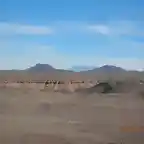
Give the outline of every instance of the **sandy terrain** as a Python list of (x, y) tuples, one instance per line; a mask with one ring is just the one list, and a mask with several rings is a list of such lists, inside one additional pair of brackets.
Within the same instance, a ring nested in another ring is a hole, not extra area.
[(1, 88), (0, 91), (0, 144), (108, 144), (112, 143), (119, 144), (121, 143), (126, 144), (142, 144), (144, 141), (144, 131), (134, 132), (125, 132), (121, 130), (121, 126), (144, 126), (144, 100), (135, 93), (123, 94), (95, 94), (97, 93), (83, 95), (74, 93), (70, 94), (66, 94), (43, 91), (36, 90), (16, 89), (11, 89)]

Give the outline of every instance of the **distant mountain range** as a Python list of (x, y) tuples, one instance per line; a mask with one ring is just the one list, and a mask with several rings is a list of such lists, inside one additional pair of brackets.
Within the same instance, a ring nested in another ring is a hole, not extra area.
[(39, 63), (27, 69), (25, 69), (26, 71), (33, 72), (49, 72), (60, 71), (58, 72), (68, 71), (69, 72), (73, 70), (71, 70), (57, 69), (48, 64), (41, 64)]
[(67, 70), (61, 69), (57, 69), (48, 64), (39, 64), (41, 63), (37, 64), (36, 65), (31, 67), (27, 69), (26, 70), (26, 71), (35, 72), (44, 72), (59, 71), (68, 71), (83, 72), (89, 71), (94, 72), (126, 72), (126, 70), (120, 67), (115, 66), (111, 65), (105, 65), (100, 67), (88, 66), (75, 66)]
[(92, 71), (96, 71), (109, 72), (125, 72), (126, 70), (120, 67), (115, 66), (111, 65), (105, 65), (100, 67), (99, 67), (92, 70)]
[(55, 68), (48, 64), (39, 64), (41, 63), (36, 64), (36, 65), (31, 67), (25, 70), (33, 72), (33, 71), (36, 72), (34, 71), (39, 72), (44, 71), (42, 72), (48, 71), (52, 71), (57, 70)]

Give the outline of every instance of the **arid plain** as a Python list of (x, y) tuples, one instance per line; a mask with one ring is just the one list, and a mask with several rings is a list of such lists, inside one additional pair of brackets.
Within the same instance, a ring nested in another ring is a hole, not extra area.
[[(109, 77), (106, 75), (102, 75), (79, 73), (70, 74), (68, 73), (51, 74), (47, 75), (41, 74), (11, 73), (11, 75), (2, 73), (0, 79), (2, 81), (7, 79), (11, 83), (6, 86), (2, 83), (1, 84), (0, 93), (0, 144), (142, 144), (144, 140), (144, 84), (139, 84), (139, 75), (135, 75), (130, 74), (124, 75), (114, 75)], [(62, 87), (69, 89), (69, 91), (60, 90), (55, 92), (47, 88), (43, 89), (43, 84), (22, 84), (17, 88), (12, 81), (20, 79), (28, 79), (58, 79), (68, 81), (68, 79), (84, 80), (86, 83), (81, 91), (71, 91), (71, 88), (80, 88), (73, 85), (72, 84), (69, 88), (67, 84)], [(92, 86), (88, 85), (87, 80), (91, 79), (94, 81), (98, 79), (102, 80), (112, 78), (115, 83), (116, 79), (124, 81), (121, 87), (112, 86), (114, 90), (105, 94), (97, 92), (97, 90), (90, 91)]]

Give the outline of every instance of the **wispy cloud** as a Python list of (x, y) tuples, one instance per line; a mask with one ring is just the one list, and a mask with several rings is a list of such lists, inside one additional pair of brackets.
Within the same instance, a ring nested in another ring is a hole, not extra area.
[(54, 33), (52, 32), (54, 32), (52, 28), (48, 26), (34, 25), (28, 25), (18, 24), (12, 23), (0, 22), (0, 35), (50, 35)]
[(144, 22), (128, 21), (110, 21), (103, 23), (97, 23), (90, 25), (84, 22), (69, 22), (61, 21), (63, 22), (52, 23), (54, 24), (50, 26), (44, 25), (28, 25), (16, 23), (4, 22), (0, 22), (0, 35), (50, 35), (57, 31), (57, 33), (68, 34), (80, 33), (85, 32), (85, 29), (89, 31), (94, 33), (103, 35), (108, 36), (124, 36), (122, 35), (129, 36), (144, 36)]
[(108, 26), (104, 25), (92, 25), (87, 27), (89, 28), (88, 29), (94, 32), (104, 35), (109, 35), (110, 34), (110, 30)]
[(129, 35), (136, 36), (144, 36), (144, 22), (134, 21), (110, 21), (104, 24), (96, 24), (90, 25), (86, 28), (89, 30), (96, 33), (105, 35), (118, 36), (126, 35), (131, 36)]

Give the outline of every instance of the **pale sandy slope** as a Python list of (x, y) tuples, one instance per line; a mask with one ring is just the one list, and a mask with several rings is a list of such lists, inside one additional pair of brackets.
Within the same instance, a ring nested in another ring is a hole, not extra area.
[(142, 125), (144, 121), (144, 102), (137, 96), (133, 94), (129, 94), (101, 95), (96, 94), (90, 95), (63, 94), (46, 92), (32, 91), (0, 90), (0, 144), (107, 144), (110, 142), (114, 142), (118, 144), (123, 140), (123, 144), (142, 144), (144, 141), (143, 133), (125, 133), (119, 130), (121, 125)]

